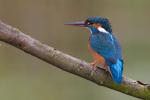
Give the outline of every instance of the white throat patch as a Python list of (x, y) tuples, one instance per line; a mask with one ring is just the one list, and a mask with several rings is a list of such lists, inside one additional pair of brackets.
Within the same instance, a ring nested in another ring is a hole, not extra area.
[(98, 28), (99, 31), (107, 34), (108, 33), (110, 33), (104, 29), (105, 28), (99, 27)]

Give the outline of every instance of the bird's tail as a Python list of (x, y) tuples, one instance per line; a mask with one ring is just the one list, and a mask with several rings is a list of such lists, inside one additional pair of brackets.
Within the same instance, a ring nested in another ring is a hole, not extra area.
[(121, 84), (122, 80), (123, 66), (123, 61), (118, 59), (116, 63), (109, 66), (109, 68), (111, 75), (113, 79), (117, 84)]

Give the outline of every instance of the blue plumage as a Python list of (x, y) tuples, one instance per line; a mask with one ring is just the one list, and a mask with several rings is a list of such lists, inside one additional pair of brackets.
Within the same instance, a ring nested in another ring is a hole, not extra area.
[(93, 50), (94, 50), (99, 54), (104, 57), (105, 60), (110, 69), (113, 80), (117, 83), (120, 84), (122, 80), (123, 64), (121, 52), (121, 48), (117, 40), (114, 36), (113, 34), (107, 34), (102, 32), (96, 31), (96, 28), (92, 27), (88, 27), (92, 30), (94, 30), (90, 37), (90, 44)]
[(115, 64), (113, 64), (109, 65), (109, 66), (113, 80), (117, 83), (120, 84), (122, 81), (123, 65), (123, 64), (122, 60), (118, 59), (117, 60)]

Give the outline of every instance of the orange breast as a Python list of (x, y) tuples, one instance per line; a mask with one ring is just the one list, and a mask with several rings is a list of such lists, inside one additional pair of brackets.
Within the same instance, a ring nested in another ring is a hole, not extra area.
[(100, 55), (93, 50), (90, 45), (89, 40), (88, 43), (88, 48), (90, 52), (95, 60), (99, 60), (97, 61), (101, 64), (105, 64), (105, 59)]

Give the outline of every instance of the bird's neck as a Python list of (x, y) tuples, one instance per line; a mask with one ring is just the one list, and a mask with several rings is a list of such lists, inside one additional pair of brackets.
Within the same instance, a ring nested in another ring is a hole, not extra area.
[(110, 33), (104, 29), (105, 28), (100, 27), (96, 28), (101, 32), (106, 33)]
[(88, 27), (88, 29), (89, 29), (91, 34), (98, 33), (99, 33), (99, 30), (97, 28), (90, 26), (92, 27)]
[(95, 28), (97, 27), (88, 27), (88, 29), (89, 29), (91, 34), (96, 33), (102, 32), (105, 33), (109, 33), (109, 32), (105, 30), (105, 29), (100, 26), (100, 27)]

